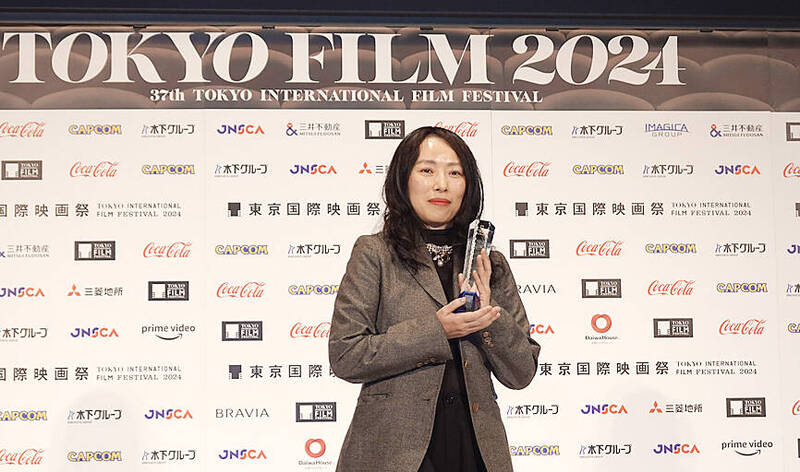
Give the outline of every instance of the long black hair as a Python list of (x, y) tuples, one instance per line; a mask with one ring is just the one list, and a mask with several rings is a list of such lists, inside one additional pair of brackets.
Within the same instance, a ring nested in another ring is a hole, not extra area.
[(483, 206), (484, 190), (478, 166), (473, 154), (468, 146), (460, 136), (444, 128), (426, 126), (417, 129), (407, 135), (398, 145), (388, 169), (383, 188), (383, 193), (386, 206), (384, 214), (384, 237), (388, 245), (393, 251), (400, 263), (415, 273), (424, 262), (415, 258), (415, 251), (421, 242), (421, 231), (426, 227), (414, 210), (409, 199), (408, 185), (411, 172), (419, 156), (421, 143), (429, 136), (436, 136), (446, 141), (459, 158), (466, 182), (465, 192), (460, 207), (453, 220), (453, 224), (460, 237), (466, 238), (467, 229), (470, 223), (482, 214)]

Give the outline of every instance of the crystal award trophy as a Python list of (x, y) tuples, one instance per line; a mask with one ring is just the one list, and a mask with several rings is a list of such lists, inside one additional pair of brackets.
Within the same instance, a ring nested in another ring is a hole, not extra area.
[(466, 281), (459, 296), (467, 298), (465, 304), (458, 308), (455, 312), (465, 312), (478, 310), (480, 306), (480, 300), (477, 292), (471, 290), (475, 283), (472, 272), (477, 265), (477, 257), (480, 253), (482, 249), (486, 249), (487, 257), (490, 251), (493, 235), (496, 227), (489, 221), (476, 219), (470, 225), (468, 230), (463, 273)]

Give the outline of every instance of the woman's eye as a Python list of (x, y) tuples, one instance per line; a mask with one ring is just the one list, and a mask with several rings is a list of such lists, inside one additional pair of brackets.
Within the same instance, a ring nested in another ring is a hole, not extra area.
[(421, 169), (421, 172), (426, 173), (431, 173), (433, 172), (432, 169), (428, 168), (425, 168)]
[(455, 170), (451, 172), (451, 175), (458, 176), (460, 176), (464, 174), (460, 171)]

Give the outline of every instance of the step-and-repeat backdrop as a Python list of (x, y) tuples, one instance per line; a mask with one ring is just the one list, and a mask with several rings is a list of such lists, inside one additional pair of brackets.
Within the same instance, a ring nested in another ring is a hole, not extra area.
[(333, 470), (359, 389), (333, 376), (326, 349), (333, 303), (355, 237), (380, 230), (383, 180), (393, 150), (404, 135), (423, 124), (445, 127), (464, 137), (478, 159), (486, 188), (487, 217), (497, 226), (496, 248), (509, 258), (535, 339), (544, 347), (533, 384), (519, 392), (496, 387), (516, 471), (798, 470), (800, 456), (800, 35), (794, 33), (353, 27), (28, 27), (0, 30), (0, 470), (265, 470), (284, 471)]

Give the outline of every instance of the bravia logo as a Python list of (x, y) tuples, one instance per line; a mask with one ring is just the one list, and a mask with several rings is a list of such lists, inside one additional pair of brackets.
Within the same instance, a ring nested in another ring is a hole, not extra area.
[(624, 405), (610, 404), (586, 404), (584, 408), (579, 411), (585, 415), (593, 415), (597, 414), (606, 415), (611, 415), (628, 414), (628, 412)]
[(189, 281), (148, 281), (148, 301), (189, 301)]
[(113, 162), (105, 160), (95, 164), (84, 164), (78, 161), (73, 164), (70, 170), (70, 176), (75, 177), (112, 178), (116, 177), (117, 171), (118, 161)]
[(143, 165), (141, 169), (142, 173), (146, 175), (162, 175), (166, 174), (177, 175), (184, 175), (195, 174), (195, 168), (194, 164), (157, 164), (153, 165)]
[(713, 171), (718, 175), (760, 175), (759, 169), (755, 166), (736, 164), (738, 165), (720, 165)]
[(25, 287), (18, 287), (14, 288), (10, 287), (0, 287), (0, 298), (8, 298), (12, 297), (17, 298), (25, 298), (44, 297), (45, 295), (41, 288)]
[(655, 280), (651, 282), (648, 288), (648, 295), (688, 296), (692, 295), (694, 287), (695, 281), (693, 280), (680, 279), (672, 282), (662, 282), (658, 280)]
[(767, 320), (752, 318), (742, 322), (734, 322), (729, 319), (724, 320), (719, 327), (719, 335), (762, 335), (764, 332), (764, 327)]
[(248, 449), (223, 450), (218, 456), (220, 460), (266, 460), (267, 456), (263, 450)]
[(121, 462), (122, 460), (121, 451), (109, 451), (69, 451), (67, 454), (68, 461), (73, 462)]
[(228, 135), (232, 134), (237, 135), (252, 135), (259, 134), (263, 136), (264, 132), (260, 125), (248, 124), (233, 124), (229, 125), (221, 124), (219, 128), (217, 129), (217, 133), (221, 135)]
[(402, 120), (365, 120), (365, 139), (402, 139), (405, 135), (405, 122)]
[(657, 318), (653, 320), (653, 333), (654, 338), (682, 338), (693, 337), (693, 318)]
[(590, 243), (584, 239), (578, 245), (576, 249), (576, 256), (620, 256), (622, 248), (623, 241), (612, 240), (608, 240), (601, 243)]
[(264, 408), (256, 407), (258, 408), (217, 408), (215, 411), (215, 417), (218, 419), (254, 419), (269, 418), (268, 411)]
[(793, 177), (800, 178), (800, 164), (795, 164), (794, 162), (790, 162), (784, 167), (783, 171), (783, 175), (785, 178), (789, 178)]
[(104, 338), (119, 337), (118, 333), (115, 328), (99, 327), (92, 327), (88, 328), (75, 328), (73, 332), (70, 333), (70, 336), (74, 338), (83, 338), (87, 337), (94, 338)]
[(8, 122), (4, 122), (0, 123), (0, 138), (10, 137), (15, 138), (17, 137), (22, 138), (38, 138), (42, 137), (44, 132), (45, 122), (29, 121), (21, 124), (17, 123), (13, 124)]
[(538, 284), (518, 284), (517, 287), (519, 295), (526, 294), (556, 294), (557, 292), (553, 284), (545, 283)]
[(325, 402), (303, 403), (298, 402), (296, 405), (296, 422), (336, 422), (336, 402)]
[(80, 135), (84, 136), (89, 135), (122, 135), (122, 129), (120, 124), (100, 124), (94, 125), (90, 124), (78, 125), (73, 124), (68, 127), (69, 134), (74, 135)]
[(745, 398), (726, 398), (726, 411), (727, 417), (733, 418), (748, 417), (766, 417), (766, 402), (765, 397), (747, 397)]
[(506, 177), (548, 177), (550, 162), (536, 161), (526, 164), (519, 164), (514, 161), (510, 161), (505, 166), (503, 170), (503, 175)]
[(752, 282), (737, 282), (735, 283), (718, 283), (716, 287), (717, 291), (721, 293), (736, 293), (740, 292), (749, 293), (767, 293), (767, 283), (761, 282), (756, 283)]
[(145, 418), (151, 420), (157, 420), (162, 419), (166, 420), (181, 419), (193, 419), (192, 413), (188, 410), (176, 409), (161, 409), (157, 410), (151, 409), (147, 411), (144, 415)]
[(688, 444), (674, 443), (672, 444), (659, 444), (652, 450), (656, 454), (699, 454), (700, 452), (698, 447), (694, 444)]
[(215, 246), (215, 253), (218, 255), (268, 255), (268, 246), (265, 244), (248, 244), (244, 245), (219, 245)]
[(187, 242), (178, 241), (168, 244), (158, 244), (154, 242), (149, 242), (143, 250), (142, 254), (144, 258), (165, 258), (184, 259), (190, 257), (192, 242)]
[(621, 298), (621, 279), (581, 279), (582, 289), (582, 298)]
[(598, 333), (602, 334), (607, 332), (611, 329), (612, 325), (612, 321), (611, 317), (607, 314), (595, 314), (592, 318), (590, 323), (593, 330)]
[(290, 338), (328, 338), (331, 324), (330, 322), (321, 322), (315, 325), (306, 325), (297, 321), (292, 327), (290, 331)]
[(115, 241), (74, 241), (74, 261), (102, 261), (115, 260)]
[(14, 410), (6, 411), (0, 410), (0, 422), (23, 421), (47, 421), (47, 410)]
[(647, 254), (693, 254), (697, 253), (696, 244), (694, 243), (649, 243), (644, 246)]
[(41, 465), (43, 459), (44, 449), (34, 448), (27, 448), (29, 449), (13, 450), (0, 449), (0, 464), (11, 465)]
[(42, 180), (42, 170), (43, 165), (41, 160), (5, 160), (0, 162), (1, 171), (0, 176), (1, 180), (21, 181), (38, 180)]
[(602, 175), (624, 175), (624, 168), (623, 164), (602, 164), (598, 165), (592, 164), (591, 165), (575, 164), (572, 169), (574, 174), (581, 175), (593, 175), (597, 174)]
[(441, 121), (439, 121), (433, 126), (446, 129), (451, 131), (463, 138), (477, 137), (479, 121), (462, 121), (458, 123), (449, 124), (445, 124)]
[(514, 259), (536, 259), (549, 258), (550, 256), (549, 240), (532, 239), (520, 240), (513, 239), (509, 241), (511, 258)]
[(551, 125), (503, 125), (500, 130), (502, 135), (517, 136), (521, 136), (525, 135), (534, 136), (553, 136), (553, 130)]
[(305, 451), (308, 456), (312, 458), (318, 458), (324, 455), (326, 451), (326, 446), (325, 442), (321, 439), (317, 438), (318, 439), (310, 439), (306, 441), (305, 446)]
[(249, 281), (242, 284), (233, 285), (226, 282), (221, 283), (216, 292), (216, 296), (219, 298), (262, 298), (264, 291), (265, 282), (261, 282)]
[(539, 335), (548, 334), (554, 334), (553, 328), (548, 323), (547, 325), (541, 324), (530, 324), (530, 332), (529, 330), (530, 335), (539, 334)]
[(337, 174), (336, 168), (332, 165), (320, 164), (303, 165), (295, 164), (290, 170), (291, 174), (299, 175), (303, 175), (307, 174), (311, 175), (328, 174)]
[(221, 323), (222, 327), (222, 341), (261, 341), (263, 338), (263, 321), (224, 321)]

